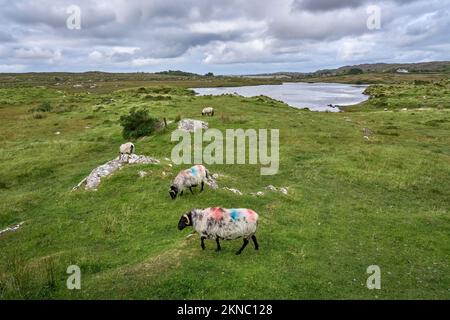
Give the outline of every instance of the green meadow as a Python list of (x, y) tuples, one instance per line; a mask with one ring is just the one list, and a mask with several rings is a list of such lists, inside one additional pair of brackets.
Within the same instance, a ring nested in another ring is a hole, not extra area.
[[(295, 109), (266, 97), (245, 98), (238, 96), (195, 96), (189, 87), (267, 83), (263, 81), (230, 78), (196, 79), (121, 79), (108, 81), (91, 89), (73, 87), (77, 79), (69, 85), (56, 85), (53, 77), (34, 75), (32, 81), (4, 76), (0, 86), (0, 230), (24, 221), (19, 230), (0, 235), (0, 299), (449, 299), (450, 293), (450, 83), (447, 75), (428, 80), (380, 81), (367, 89), (370, 99), (341, 113), (321, 113)], [(168, 166), (172, 148), (171, 133), (177, 126), (175, 120), (182, 118), (202, 119), (201, 110), (206, 105), (215, 107), (215, 116), (206, 118), (210, 127), (221, 130), (271, 128), (280, 130), (280, 167), (277, 175), (260, 176), (260, 165), (208, 165), (208, 170), (219, 175), (217, 191), (209, 188), (171, 200), (168, 189), (175, 175), (188, 165)], [(177, 224), (181, 215), (192, 209), (212, 206), (253, 208), (261, 216), (257, 234), (261, 250), (255, 251), (250, 243), (240, 256), (234, 255), (242, 240), (222, 241), (222, 252), (215, 252), (215, 241), (206, 241), (206, 250), (202, 251), (198, 235), (188, 237), (192, 229), (178, 231)], [(169, 126), (149, 136), (134, 140), (137, 153), (161, 159), (161, 164), (127, 166), (102, 181), (97, 191), (70, 190), (96, 167), (116, 157), (123, 140), (119, 118), (135, 107), (147, 109), (152, 116), (169, 120)], [(68, 265), (78, 265), (81, 270), (81, 290), (67, 290)], [(369, 265), (378, 265), (381, 270), (381, 290), (369, 290), (366, 285)], [(290, 188), (288, 195), (264, 189), (268, 185)], [(239, 188), (245, 195), (236, 195), (222, 187)], [(365, 139), (363, 128), (369, 128), (372, 134)], [(264, 196), (258, 197), (249, 193), (264, 190)], [(137, 175), (141, 169), (149, 173), (144, 178)]]

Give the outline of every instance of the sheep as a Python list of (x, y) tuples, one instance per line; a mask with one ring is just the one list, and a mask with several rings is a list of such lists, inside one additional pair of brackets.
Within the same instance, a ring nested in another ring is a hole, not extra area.
[(120, 148), (119, 154), (120, 160), (122, 160), (124, 155), (130, 155), (134, 153), (135, 147), (133, 143), (129, 142), (126, 143), (121, 145)]
[(207, 107), (203, 108), (202, 112), (202, 116), (205, 115), (214, 116), (214, 108), (210, 107)]
[(216, 251), (221, 251), (220, 240), (231, 240), (243, 237), (243, 246), (235, 253), (239, 256), (249, 242), (250, 237), (253, 241), (255, 250), (260, 249), (255, 235), (258, 221), (258, 215), (254, 210), (242, 208), (236, 209), (228, 209), (217, 207), (203, 209), (194, 209), (181, 216), (178, 225), (178, 229), (181, 230), (188, 226), (192, 226), (195, 231), (200, 234), (201, 240), (201, 249), (205, 249), (204, 239), (215, 239), (217, 244)]
[(201, 193), (204, 188), (204, 184), (207, 179), (210, 179), (209, 171), (202, 165), (196, 165), (188, 169), (180, 171), (178, 175), (175, 178), (168, 192), (174, 201), (179, 192), (181, 197), (185, 188), (189, 188), (189, 189), (193, 195), (192, 187), (195, 187), (201, 184)]

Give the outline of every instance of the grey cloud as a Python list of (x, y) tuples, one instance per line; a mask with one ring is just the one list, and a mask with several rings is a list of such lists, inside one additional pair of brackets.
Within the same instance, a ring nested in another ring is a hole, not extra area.
[(331, 11), (340, 9), (351, 8), (355, 8), (360, 7), (364, 5), (366, 6), (370, 4), (376, 5), (380, 5), (384, 3), (406, 4), (418, 1), (420, 0), (382, 0), (375, 1), (377, 0), (294, 0), (292, 3), (292, 9), (296, 11), (300, 11), (302, 10), (315, 12), (322, 11)]
[[(352, 63), (410, 59), (449, 58), (446, 44), (450, 25), (449, 17), (450, 4), (437, 0), (385, 0), (381, 1), (355, 0), (328, 1), (320, 0), (238, 0), (220, 1), (198, 0), (154, 0), (150, 1), (100, 0), (95, 2), (86, 0), (38, 1), (25, 0), (13, 2), (0, 0), (0, 65), (15, 65), (28, 71), (101, 69), (108, 71), (183, 69), (202, 72), (218, 70), (230, 73), (293, 68), (300, 71)], [(379, 4), (382, 10), (382, 29), (369, 31), (366, 26), (368, 4)], [(73, 4), (81, 7), (81, 30), (66, 29), (67, 7)]]

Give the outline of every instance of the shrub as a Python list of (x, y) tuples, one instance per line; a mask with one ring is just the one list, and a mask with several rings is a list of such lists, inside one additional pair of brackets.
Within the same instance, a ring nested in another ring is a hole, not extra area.
[(52, 108), (49, 102), (43, 102), (43, 103), (38, 106), (39, 107), (34, 108), (33, 112), (34, 111), (41, 112), (49, 112), (53, 109)]
[(122, 134), (125, 139), (133, 138), (137, 138), (148, 135), (154, 132), (160, 125), (158, 118), (151, 117), (147, 111), (143, 109), (138, 110), (132, 109), (129, 115), (125, 115), (120, 117), (120, 123), (123, 128)]
[(359, 68), (350, 68), (352, 69), (348, 70), (347, 74), (352, 75), (354, 75), (363, 74), (363, 70)]

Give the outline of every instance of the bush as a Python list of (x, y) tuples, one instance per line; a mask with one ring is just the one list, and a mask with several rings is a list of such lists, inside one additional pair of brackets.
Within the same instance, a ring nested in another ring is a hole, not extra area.
[(140, 110), (132, 109), (129, 115), (125, 115), (120, 117), (120, 123), (123, 128), (122, 134), (125, 139), (134, 138), (138, 138), (144, 136), (149, 135), (155, 131), (160, 125), (158, 118), (151, 117), (147, 111), (143, 109)]
[(52, 108), (49, 102), (43, 102), (43, 103), (38, 106), (39, 107), (34, 108), (33, 112), (34, 111), (41, 112), (49, 112), (53, 109)]
[(358, 68), (351, 68), (347, 73), (347, 74), (352, 75), (354, 75), (363, 74), (363, 70)]

